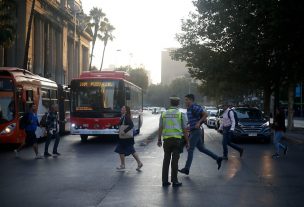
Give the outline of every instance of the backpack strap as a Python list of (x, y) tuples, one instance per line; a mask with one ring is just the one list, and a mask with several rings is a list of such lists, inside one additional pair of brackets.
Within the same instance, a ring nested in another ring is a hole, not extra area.
[(228, 117), (230, 120), (231, 121), (232, 121), (230, 115), (230, 111), (231, 113), (232, 109), (229, 109), (228, 113)]

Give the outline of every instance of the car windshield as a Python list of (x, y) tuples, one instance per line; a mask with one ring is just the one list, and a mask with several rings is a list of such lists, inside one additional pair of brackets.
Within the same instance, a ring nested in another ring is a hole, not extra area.
[(234, 109), (237, 114), (238, 119), (261, 119), (263, 118), (262, 115), (261, 111), (257, 109), (243, 108), (236, 108), (238, 109)]
[(209, 109), (211, 110), (207, 110), (208, 116), (216, 116), (216, 115), (218, 111), (216, 110), (215, 110)]

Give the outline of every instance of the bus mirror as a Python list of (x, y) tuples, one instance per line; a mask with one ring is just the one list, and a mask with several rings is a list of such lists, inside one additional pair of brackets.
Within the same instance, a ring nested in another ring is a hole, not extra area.
[(128, 87), (125, 88), (126, 92), (126, 100), (130, 100), (131, 99), (130, 88)]

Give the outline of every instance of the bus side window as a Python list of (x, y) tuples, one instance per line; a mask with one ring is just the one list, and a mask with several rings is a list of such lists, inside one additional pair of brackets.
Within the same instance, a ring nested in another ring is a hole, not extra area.
[(22, 98), (22, 89), (19, 89), (18, 87), (16, 96), (17, 98), (17, 102), (19, 113), (20, 117), (21, 116), (23, 115), (25, 111), (24, 108), (24, 104)]
[(27, 90), (26, 93), (26, 110), (30, 109), (29, 108), (29, 105), (34, 102), (33, 95), (33, 90)]
[(33, 102), (33, 90), (27, 90), (26, 93), (26, 101), (29, 102)]
[(42, 96), (42, 104), (46, 111), (47, 110), (48, 110), (50, 106), (50, 90), (48, 89), (42, 88), (41, 93), (42, 93), (41, 98)]
[(130, 100), (131, 98), (131, 92), (130, 87), (126, 87), (125, 89), (126, 93), (126, 100)]
[(50, 90), (50, 94), (51, 104), (58, 104), (57, 94), (57, 90)]

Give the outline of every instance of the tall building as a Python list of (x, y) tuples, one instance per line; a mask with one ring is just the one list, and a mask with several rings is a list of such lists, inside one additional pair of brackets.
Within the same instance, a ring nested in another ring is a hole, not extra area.
[(161, 52), (161, 84), (165, 84), (168, 85), (175, 79), (179, 77), (181, 77), (187, 74), (188, 74), (188, 70), (186, 67), (186, 63), (179, 61), (172, 60), (170, 54), (175, 48), (169, 48)]
[[(53, 80), (60, 84), (69, 84), (71, 79), (78, 76), (81, 71), (88, 70), (89, 64), (89, 57), (90, 41), (92, 41), (92, 31), (83, 23), (84, 15), (82, 11), (82, 4), (81, 0), (36, 0), (35, 3), (30, 39), (27, 68), (34, 73)], [(16, 25), (16, 38), (13, 46), (0, 52), (5, 53), (0, 55), (3, 66), (12, 67), (22, 67), (23, 63), (27, 31), (33, 0), (16, 0), (16, 15), (17, 20)]]

